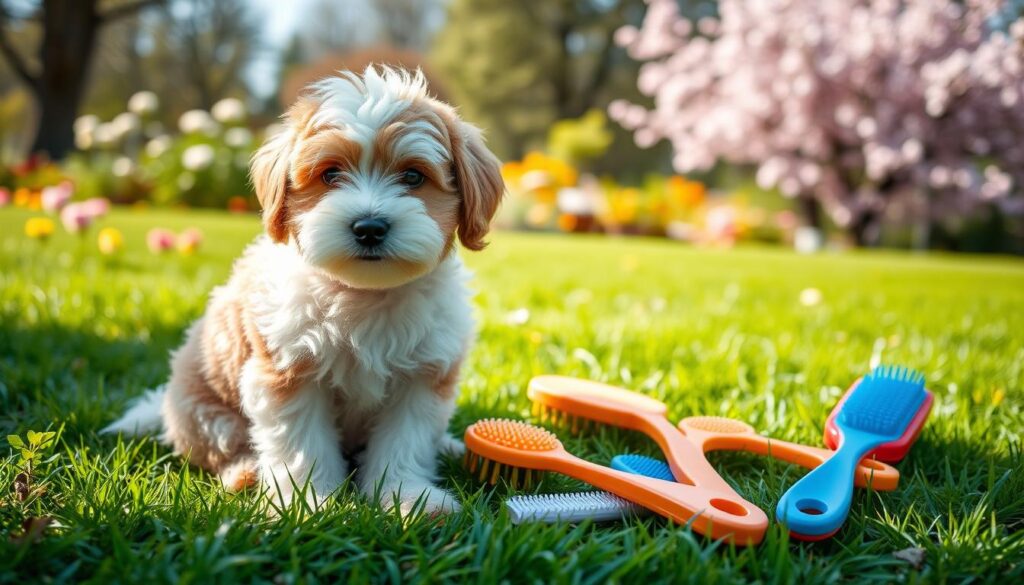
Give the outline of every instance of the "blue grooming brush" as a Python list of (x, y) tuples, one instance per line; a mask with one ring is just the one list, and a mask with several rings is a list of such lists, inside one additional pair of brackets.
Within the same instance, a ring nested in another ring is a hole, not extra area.
[(625, 454), (613, 457), (611, 461), (611, 467), (617, 470), (662, 480), (676, 482), (669, 466), (663, 461), (641, 455), (633, 454)]
[(852, 499), (855, 469), (858, 463), (868, 452), (882, 444), (899, 439), (925, 403), (924, 376), (913, 370), (901, 367), (879, 366), (867, 375), (849, 395), (834, 420), (842, 437), (838, 448), (829, 459), (803, 477), (786, 492), (779, 501), (776, 512), (778, 519), (785, 524), (796, 537), (815, 540), (827, 537), (839, 529), (847, 517)]

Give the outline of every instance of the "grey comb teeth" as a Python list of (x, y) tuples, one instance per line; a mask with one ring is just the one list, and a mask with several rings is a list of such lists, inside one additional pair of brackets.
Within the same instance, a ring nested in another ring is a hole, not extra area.
[(505, 503), (513, 524), (528, 522), (578, 522), (589, 519), (595, 521), (617, 520), (629, 515), (643, 515), (650, 512), (646, 509), (610, 493), (599, 491), (556, 494), (543, 494), (511, 497)]

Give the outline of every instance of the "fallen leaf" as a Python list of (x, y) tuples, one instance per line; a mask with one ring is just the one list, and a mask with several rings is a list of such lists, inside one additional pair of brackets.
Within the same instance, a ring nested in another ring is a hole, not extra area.
[(28, 517), (22, 523), (22, 533), (18, 535), (11, 534), (10, 540), (12, 543), (21, 545), (30, 544), (42, 538), (46, 528), (53, 523), (53, 518), (49, 517)]
[(16, 496), (19, 501), (25, 501), (28, 497), (30, 493), (29, 479), (26, 473), (22, 472), (17, 474), (14, 480), (13, 487)]
[(894, 552), (893, 556), (910, 564), (914, 569), (919, 570), (923, 567), (926, 559), (926, 553), (925, 549), (914, 547), (910, 547), (908, 548)]

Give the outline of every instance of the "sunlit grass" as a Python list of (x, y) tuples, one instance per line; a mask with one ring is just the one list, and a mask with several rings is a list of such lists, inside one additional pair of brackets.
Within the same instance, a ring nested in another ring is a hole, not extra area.
[[(252, 495), (227, 496), (210, 475), (187, 467), (152, 440), (124, 444), (96, 434), (132, 397), (167, 378), (167, 352), (178, 344), (185, 326), (202, 312), (207, 293), (227, 276), (231, 260), (260, 229), (255, 217), (208, 213), (116, 211), (101, 223), (123, 230), (126, 251), (114, 260), (97, 255), (94, 230), (84, 239), (59, 233), (46, 244), (27, 239), (22, 232), (27, 212), (0, 209), (0, 434), (64, 428), (50, 461), (41, 465), (34, 483), (45, 490), (28, 505), (16, 501), (10, 488), (17, 474), (15, 453), (0, 460), (0, 580), (193, 581), (405, 581), (413, 578), (511, 582), (796, 580), (827, 583), (839, 578), (957, 580), (975, 576), (1009, 583), (1024, 578), (1024, 479), (1020, 432), (1024, 425), (1024, 263), (1014, 259), (869, 253), (801, 257), (780, 249), (699, 250), (664, 241), (497, 234), (487, 251), (464, 256), (477, 273), (480, 338), (464, 373), (455, 434), (481, 416), (530, 417), (525, 385), (537, 373), (558, 373), (604, 380), (648, 393), (668, 402), (673, 419), (697, 413), (739, 417), (770, 436), (819, 445), (824, 417), (847, 385), (877, 361), (902, 363), (923, 371), (938, 399), (932, 417), (909, 458), (900, 465), (903, 486), (896, 493), (857, 493), (849, 522), (834, 541), (813, 545), (790, 542), (776, 526), (757, 549), (729, 549), (656, 518), (599, 525), (512, 526), (500, 505), (508, 490), (483, 488), (451, 460), (444, 463), (444, 481), (466, 501), (466, 511), (442, 522), (425, 519), (405, 523), (365, 503), (349, 489), (318, 514), (304, 520), (298, 509), (268, 520)], [(771, 516), (780, 493), (800, 475), (797, 469), (744, 455), (714, 455), (722, 474)], [(625, 450), (656, 453), (651, 442), (628, 433), (604, 429), (578, 438), (562, 434), (569, 450), (600, 463)], [(145, 232), (153, 226), (203, 229), (206, 241), (198, 256), (153, 255), (144, 247)], [(20, 538), (26, 518), (52, 517), (54, 521), (33, 543)], [(927, 551), (920, 571), (891, 554), (912, 546)], [(540, 490), (581, 489), (580, 483), (549, 476)]]

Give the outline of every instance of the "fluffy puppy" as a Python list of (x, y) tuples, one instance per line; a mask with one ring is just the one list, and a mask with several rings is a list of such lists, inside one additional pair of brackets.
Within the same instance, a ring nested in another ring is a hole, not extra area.
[(456, 239), (469, 250), (480, 250), (504, 190), (498, 160), (486, 149), (478, 129), (458, 119), (452, 108), (429, 97), (422, 75), (370, 67), (361, 75), (345, 73), (316, 82), (285, 115), (284, 130), (267, 141), (252, 158), (251, 174), (267, 230), (235, 264), (229, 282), (213, 291), (204, 315), (189, 328), (185, 344), (172, 355), (170, 381), (145, 396), (106, 431), (133, 433), (163, 430), (163, 438), (195, 464), (218, 474), (229, 491), (262, 481), (276, 500), (288, 503), (307, 480), (319, 501), (336, 489), (351, 472), (344, 454), (363, 447), (356, 481), (368, 496), (380, 485), (385, 506), (398, 499), (405, 508), (422, 496), (429, 511), (450, 511), (459, 507), (453, 496), (434, 485), (438, 452), (462, 448), (446, 431), (455, 402), (459, 369), (474, 335), (465, 268), (456, 252)]

